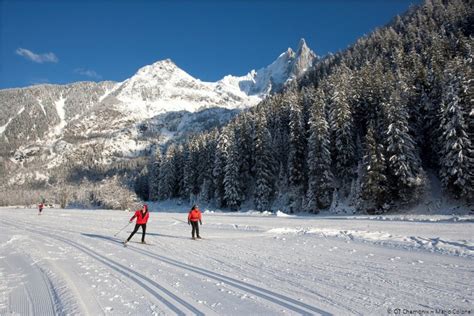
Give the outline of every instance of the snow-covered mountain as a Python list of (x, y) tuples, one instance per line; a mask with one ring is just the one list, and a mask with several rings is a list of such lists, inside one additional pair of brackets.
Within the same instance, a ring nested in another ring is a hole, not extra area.
[(267, 67), (251, 71), (245, 76), (227, 76), (216, 82), (204, 82), (188, 74), (169, 59), (159, 61), (141, 68), (131, 77), (122, 82), (81, 82), (64, 85), (38, 85), (25, 88), (0, 90), (0, 173), (8, 179), (7, 183), (18, 184), (28, 182), (27, 178), (48, 179), (48, 170), (88, 157), (104, 164), (125, 157), (138, 157), (152, 147), (188, 133), (208, 129), (223, 124), (241, 110), (257, 104), (268, 95), (281, 89), (285, 84), (301, 75), (318, 59), (302, 39), (296, 52), (289, 48)]
[(232, 86), (239, 89), (249, 96), (264, 96), (279, 90), (288, 82), (300, 76), (310, 67), (311, 67), (317, 58), (315, 54), (307, 45), (304, 39), (301, 39), (296, 53), (290, 48), (279, 56), (273, 63), (266, 67), (262, 68), (257, 71), (253, 70), (246, 75), (241, 77), (227, 76), (218, 82), (221, 86)]
[(216, 82), (204, 82), (193, 77), (180, 68), (170, 59), (163, 60), (139, 69), (135, 75), (116, 86), (115, 91), (109, 94), (118, 104), (117, 109), (134, 117), (148, 118), (160, 113), (172, 111), (183, 111), (195, 112), (206, 108), (217, 107), (229, 109), (240, 109), (255, 105), (267, 95), (280, 89), (288, 82), (302, 75), (316, 61), (316, 55), (307, 46), (305, 40), (301, 39), (296, 53), (290, 48), (279, 56), (272, 64), (257, 71), (253, 70), (244, 76), (227, 76)]

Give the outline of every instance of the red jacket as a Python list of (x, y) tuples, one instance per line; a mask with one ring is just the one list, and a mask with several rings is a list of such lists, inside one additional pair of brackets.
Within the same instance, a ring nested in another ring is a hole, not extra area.
[(202, 217), (201, 212), (199, 209), (193, 209), (195, 210), (191, 210), (188, 215), (188, 221), (197, 222), (197, 221), (201, 221)]
[(141, 210), (137, 210), (130, 220), (131, 221), (133, 221), (133, 219), (137, 218), (136, 223), (137, 224), (146, 224), (149, 218), (149, 211), (147, 211), (144, 215)]

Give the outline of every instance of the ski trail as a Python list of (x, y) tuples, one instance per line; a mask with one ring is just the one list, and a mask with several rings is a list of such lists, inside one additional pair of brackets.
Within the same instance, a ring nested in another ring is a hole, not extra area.
[[(79, 250), (120, 274), (135, 282), (139, 286), (144, 289), (154, 297), (165, 305), (169, 310), (178, 315), (186, 315), (186, 313), (174, 305), (169, 299), (176, 301), (195, 315), (205, 316), (205, 314), (192, 305), (185, 301), (156, 282), (133, 270), (104, 256), (103, 256), (91, 249), (77, 243), (66, 238), (55, 235), (48, 232), (37, 229), (31, 229), (18, 226), (16, 224), (3, 220), (3, 222), (8, 222), (8, 224), (31, 232), (37, 234), (61, 241)], [(158, 293), (153, 288), (157, 289), (163, 293), (169, 298), (167, 299)]]
[[(150, 258), (164, 262), (172, 266), (191, 272), (200, 276), (204, 276), (226, 284), (248, 294), (252, 294), (271, 303), (288, 309), (289, 310), (302, 315), (312, 315), (316, 314), (321, 315), (332, 315), (332, 314), (316, 307), (296, 300), (281, 294), (229, 277), (202, 268), (198, 268), (169, 258), (144, 251), (130, 244), (127, 248)], [(103, 239), (116, 245), (122, 248), (122, 243), (119, 239), (110, 237), (92, 234), (81, 234), (85, 237)], [(117, 263), (115, 263), (131, 273), (136, 274), (134, 271)], [(87, 249), (106, 260), (111, 260), (98, 254), (92, 250)], [(95, 258), (111, 268), (115, 270), (114, 267), (103, 262), (97, 258)], [(78, 233), (68, 230), (64, 230), (65, 231), (73, 233)], [(45, 232), (46, 236), (51, 234)], [(75, 242), (68, 240), (68, 242), (75, 243)], [(56, 238), (61, 240), (61, 236)], [(77, 246), (86, 248), (81, 245)], [(127, 277), (131, 277), (128, 273)], [(63, 228), (58, 230), (63, 231)], [(154, 283), (154, 281), (148, 280)]]
[[(323, 310), (318, 308), (298, 301), (286, 296), (236, 279), (220, 274), (201, 268), (196, 267), (177, 261), (173, 259), (151, 253), (130, 245), (128, 248), (145, 256), (156, 259), (171, 265), (197, 274), (203, 276), (211, 278), (217, 281), (225, 283), (242, 291), (253, 294), (274, 304), (282, 306), (302, 315), (312, 315), (315, 313), (322, 315), (333, 315)], [(99, 235), (83, 234), (93, 238), (98, 238), (120, 245), (122, 243), (117, 239)]]
[(24, 255), (13, 253), (8, 256), (4, 259), (9, 273), (15, 274), (20, 276), (13, 285), (13, 289), (9, 296), (8, 313), (23, 315), (56, 315), (56, 311), (61, 312), (60, 308), (60, 304), (55, 294), (50, 281), (46, 274), (35, 265), (31, 264)]

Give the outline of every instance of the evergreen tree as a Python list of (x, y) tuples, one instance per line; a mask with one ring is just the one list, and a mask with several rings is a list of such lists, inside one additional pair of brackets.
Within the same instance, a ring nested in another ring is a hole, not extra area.
[(289, 129), (288, 166), (288, 179), (290, 194), (290, 201), (292, 209), (297, 210), (301, 208), (301, 199), (304, 195), (305, 149), (305, 137), (304, 124), (300, 104), (299, 106), (297, 96), (295, 92), (289, 92), (284, 101), (289, 110)]
[(143, 169), (140, 171), (135, 180), (134, 186), (135, 190), (135, 192), (141, 199), (146, 200), (149, 198), (149, 186), (148, 182), (149, 174), (148, 167), (145, 165)]
[(199, 169), (198, 168), (199, 161), (198, 152), (198, 145), (195, 137), (183, 146), (183, 183), (184, 187), (182, 191), (186, 200), (192, 202), (196, 199), (194, 197), (199, 193), (198, 178)]
[(442, 99), (441, 114), (441, 134), (439, 139), (441, 151), (441, 163), (440, 176), (444, 188), (456, 198), (472, 198), (474, 191), (474, 146), (472, 136), (472, 129), (470, 135), (469, 126), (472, 122), (473, 108), (473, 101), (469, 96), (470, 82), (472, 79), (471, 73), (472, 65), (467, 61), (460, 58), (456, 58), (449, 65), (446, 71), (445, 78), (446, 89)]
[(271, 136), (266, 125), (266, 120), (264, 116), (257, 116), (256, 121), (254, 143), (255, 164), (254, 168), (255, 174), (255, 185), (254, 202), (257, 210), (262, 211), (270, 210), (272, 199), (274, 195), (275, 185), (275, 171), (273, 157), (271, 147)]
[(200, 172), (199, 174), (200, 194), (200, 200), (206, 202), (210, 202), (214, 197), (215, 190), (213, 178), (213, 172), (215, 160), (215, 156), (217, 141), (217, 134), (215, 130), (202, 140), (201, 149), (201, 153), (199, 159), (199, 168)]
[(226, 174), (225, 167), (227, 163), (229, 152), (230, 143), (229, 142), (230, 126), (226, 126), (228, 127), (223, 128), (218, 138), (216, 148), (214, 162), (213, 175), (213, 179), (215, 191), (214, 196), (216, 202), (221, 208), (226, 206), (224, 182), (225, 174)]
[(331, 203), (332, 192), (334, 188), (333, 181), (333, 175), (331, 169), (330, 137), (329, 132), (329, 127), (327, 122), (324, 107), (325, 109), (324, 94), (319, 88), (314, 96), (309, 125), (310, 127), (309, 132), (310, 134), (308, 142), (308, 180), (307, 203), (307, 209), (315, 213), (319, 212), (320, 209), (324, 209), (329, 207)]
[(386, 166), (383, 151), (384, 153), (383, 147), (379, 142), (375, 136), (375, 131), (373, 127), (374, 123), (370, 121), (365, 140), (365, 153), (363, 159), (363, 167), (361, 183), (361, 198), (363, 202), (358, 207), (369, 212), (380, 211), (385, 203), (389, 201), (389, 191), (387, 185)]
[(404, 86), (403, 81), (400, 81), (397, 88), (393, 91), (387, 108), (388, 129), (386, 133), (387, 150), (389, 159), (388, 160), (389, 170), (391, 174), (390, 185), (394, 190), (394, 194), (404, 202), (411, 202), (417, 200), (420, 196), (420, 189), (423, 189), (426, 184), (424, 179), (418, 154), (413, 137), (409, 133), (408, 117), (404, 95)]
[(149, 195), (149, 199), (152, 201), (157, 201), (159, 198), (159, 191), (160, 173), (160, 169), (162, 161), (161, 151), (160, 148), (157, 148), (155, 154), (151, 160), (149, 178), (148, 177)]
[(330, 119), (334, 142), (333, 147), (333, 151), (335, 166), (335, 173), (341, 183), (342, 190), (347, 193), (348, 188), (354, 177), (356, 162), (355, 130), (354, 126), (352, 110), (350, 105), (350, 101), (348, 96), (351, 78), (349, 69), (343, 64), (328, 80), (330, 107), (331, 105)]
[(252, 175), (251, 169), (254, 164), (254, 159), (252, 151), (252, 139), (253, 127), (251, 122), (252, 118), (249, 113), (244, 113), (236, 120), (235, 129), (236, 127), (235, 134), (236, 140), (239, 144), (238, 159), (240, 161), (239, 172), (240, 186), (242, 189), (242, 194), (244, 197), (249, 196), (253, 188)]
[(159, 184), (159, 191), (158, 195), (161, 200), (169, 199), (173, 197), (177, 181), (175, 169), (173, 163), (175, 159), (176, 151), (176, 146), (171, 144), (168, 148), (160, 166), (160, 170), (159, 175), (160, 173)]
[(242, 192), (240, 185), (240, 180), (239, 173), (241, 162), (239, 159), (239, 144), (236, 138), (235, 131), (231, 128), (229, 135), (228, 154), (224, 170), (225, 174), (223, 181), (224, 185), (224, 198), (228, 207), (233, 211), (237, 211), (240, 207), (240, 205), (243, 199)]

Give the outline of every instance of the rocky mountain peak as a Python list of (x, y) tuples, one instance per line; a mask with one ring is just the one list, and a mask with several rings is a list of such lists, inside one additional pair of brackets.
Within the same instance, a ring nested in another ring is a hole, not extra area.
[(308, 68), (312, 66), (314, 62), (317, 58), (316, 54), (307, 46), (306, 42), (303, 37), (302, 39), (300, 39), (294, 62), (292, 66), (291, 73), (294, 77), (298, 77), (304, 73)]

